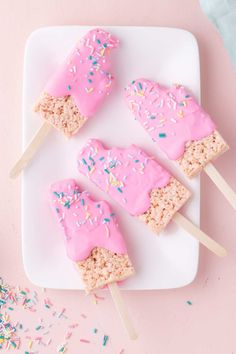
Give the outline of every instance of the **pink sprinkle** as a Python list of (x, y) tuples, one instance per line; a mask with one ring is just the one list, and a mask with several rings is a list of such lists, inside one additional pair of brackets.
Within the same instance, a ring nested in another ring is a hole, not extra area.
[(37, 340), (41, 341), (42, 339), (42, 337), (35, 337), (35, 340)]
[(52, 340), (51, 338), (47, 341), (46, 345), (49, 346), (51, 344)]
[(80, 342), (85, 343), (90, 343), (90, 341), (85, 339), (80, 339)]
[(81, 314), (81, 318), (82, 317), (86, 319), (87, 317), (85, 314)]
[(59, 318), (63, 315), (66, 310), (64, 307), (59, 314), (58, 317)]
[(95, 292), (94, 295), (94, 297), (99, 300), (105, 300), (105, 297), (98, 296)]
[(71, 329), (73, 329), (79, 326), (79, 324), (77, 323), (73, 324), (68, 327)]
[(67, 334), (65, 336), (65, 340), (69, 339), (72, 335), (72, 332), (67, 332)]

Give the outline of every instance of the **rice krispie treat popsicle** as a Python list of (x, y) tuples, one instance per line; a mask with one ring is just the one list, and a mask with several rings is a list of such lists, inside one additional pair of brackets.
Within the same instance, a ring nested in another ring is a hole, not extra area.
[(171, 160), (175, 160), (181, 169), (187, 177), (194, 177), (204, 169), (235, 209), (236, 207), (236, 195), (210, 162), (229, 149), (227, 144), (217, 130), (214, 123), (211, 118), (198, 103), (191, 93), (181, 85), (174, 85), (171, 87), (164, 87), (155, 82), (144, 79), (139, 79), (132, 82), (125, 90), (125, 98), (129, 108), (143, 127), (148, 132), (152, 139), (167, 156)]
[(16, 177), (27, 164), (43, 141), (52, 126), (67, 136), (70, 137), (78, 132), (87, 120), (94, 116), (106, 98), (111, 92), (114, 78), (110, 71), (111, 67), (111, 58), (110, 53), (112, 49), (118, 47), (118, 40), (109, 33), (100, 28), (96, 28), (88, 32), (76, 45), (68, 57), (57, 69), (54, 74), (46, 84), (40, 97), (34, 108), (35, 111), (40, 113), (45, 122), (17, 164), (11, 172), (11, 177)]
[[(79, 270), (87, 292), (100, 288), (108, 285), (116, 301), (117, 299), (114, 294), (120, 290), (116, 287), (116, 282), (121, 281), (134, 274), (134, 269), (129, 258), (124, 240), (118, 226), (117, 220), (115, 215), (111, 210), (107, 202), (103, 201), (98, 202), (92, 199), (86, 191), (80, 191), (79, 187), (74, 179), (67, 179), (53, 184), (50, 189), (50, 203), (60, 225), (63, 230), (65, 246), (68, 258), (77, 265)], [(135, 332), (130, 322), (125, 323), (131, 337), (135, 337)], [(123, 314), (121, 310), (121, 316), (127, 316), (123, 308)], [(120, 293), (118, 296), (120, 301)]]
[(149, 156), (141, 149), (135, 145), (123, 149), (119, 148), (106, 149), (99, 140), (91, 138), (78, 155), (78, 168), (81, 173), (85, 175), (101, 189), (106, 192), (133, 216), (137, 217), (150, 227), (158, 235), (168, 224), (172, 220), (181, 225), (189, 232), (213, 252), (220, 256), (226, 255), (225, 249), (219, 245), (200, 230), (182, 215), (178, 211), (186, 202), (190, 196), (190, 192), (175, 178), (153, 158)]

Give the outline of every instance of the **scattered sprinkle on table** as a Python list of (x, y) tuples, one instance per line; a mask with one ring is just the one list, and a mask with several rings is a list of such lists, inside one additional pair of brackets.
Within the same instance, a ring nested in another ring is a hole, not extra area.
[(104, 335), (103, 340), (103, 346), (106, 346), (107, 342), (109, 338), (107, 335)]
[[(50, 348), (49, 352), (65, 353), (69, 354), (68, 343), (71, 337), (77, 338), (81, 327), (79, 322), (70, 322), (67, 316), (65, 315), (66, 311), (65, 307), (58, 311), (53, 303), (49, 298), (45, 296), (46, 289), (41, 289), (42, 293), (18, 286), (11, 286), (4, 282), (0, 276), (0, 353), (5, 350), (16, 349), (25, 354), (40, 354), (45, 347)], [(88, 339), (83, 338), (79, 339), (80, 343), (101, 345), (101, 338), (94, 336), (99, 330), (99, 328), (88, 326)], [(30, 329), (20, 318), (15, 323), (11, 318), (12, 314), (20, 316), (20, 312), (26, 312), (31, 316), (33, 316), (34, 324)], [(53, 334), (60, 322), (60, 327), (65, 328), (64, 335), (62, 333), (60, 344), (54, 343)], [(102, 345), (106, 346), (109, 336), (105, 334), (102, 338)], [(92, 298), (98, 300), (105, 300), (104, 297), (93, 294)], [(87, 320), (87, 315), (83, 313), (79, 316)], [(39, 310), (40, 317), (36, 314)], [(93, 341), (89, 340), (93, 337)]]

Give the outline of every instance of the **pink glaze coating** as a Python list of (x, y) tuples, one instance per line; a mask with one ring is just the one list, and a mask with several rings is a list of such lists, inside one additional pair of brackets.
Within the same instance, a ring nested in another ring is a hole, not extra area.
[(72, 260), (77, 261), (85, 260), (90, 255), (92, 250), (96, 247), (106, 248), (114, 253), (126, 254), (127, 250), (122, 235), (119, 230), (115, 214), (111, 212), (111, 210), (107, 202), (103, 201), (95, 202), (86, 191), (80, 191), (79, 187), (73, 179), (68, 179), (53, 184), (50, 189), (50, 200), (51, 206), (57, 217), (59, 223), (63, 229), (65, 237), (65, 245), (68, 257)]
[(110, 94), (112, 87), (114, 78), (109, 71), (111, 66), (110, 50), (118, 46), (118, 40), (113, 37), (110, 33), (98, 28), (90, 31), (79, 41), (67, 59), (58, 69), (46, 85), (45, 90), (47, 93), (54, 97), (63, 97), (68, 95), (72, 96), (81, 114), (87, 117), (93, 116), (104, 100), (105, 97)]
[(132, 82), (125, 90), (125, 98), (130, 109), (134, 114), (136, 118), (150, 135), (153, 141), (157, 143), (161, 150), (165, 152), (169, 159), (176, 160), (182, 156), (185, 150), (185, 146), (187, 142), (201, 139), (209, 135), (214, 132), (215, 126), (209, 115), (205, 112), (192, 95), (182, 85), (174, 85), (169, 88), (164, 87), (155, 82), (144, 79), (139, 79)]
[(94, 139), (90, 139), (81, 151), (78, 157), (78, 168), (81, 173), (85, 175), (101, 189), (105, 191), (128, 211), (132, 215), (139, 215), (147, 211), (150, 206), (150, 193), (152, 189), (165, 187), (169, 182), (171, 175), (155, 160), (138, 147), (134, 145), (124, 149), (118, 148), (106, 149), (99, 140)]

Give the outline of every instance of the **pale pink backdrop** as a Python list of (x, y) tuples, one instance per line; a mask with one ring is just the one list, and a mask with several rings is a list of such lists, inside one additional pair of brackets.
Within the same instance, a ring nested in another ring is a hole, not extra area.
[[(41, 26), (62, 25), (135, 25), (179, 27), (191, 31), (196, 37), (199, 43), (201, 64), (202, 102), (205, 108), (212, 114), (221, 132), (232, 149), (218, 160), (215, 164), (236, 191), (236, 115), (235, 111), (236, 91), (236, 75), (221, 39), (216, 30), (203, 14), (197, 0), (98, 0), (44, 0), (38, 1), (28, 0), (0, 0), (0, 41), (1, 45), (0, 58), (0, 96), (1, 192), (0, 215), (1, 228), (0, 251), (0, 273), (10, 284), (19, 284), (34, 288), (27, 280), (22, 265), (20, 223), (20, 179), (11, 182), (8, 177), (8, 171), (19, 154), (21, 146), (21, 102), (23, 53), (26, 39), (33, 30)], [(48, 290), (47, 295), (60, 307), (66, 307), (71, 319), (80, 323), (79, 333), (70, 340), (68, 353), (110, 353), (119, 354), (124, 347), (124, 354), (229, 354), (236, 353), (235, 325), (236, 317), (236, 214), (205, 175), (202, 175), (201, 227), (227, 248), (229, 254), (226, 259), (218, 259), (201, 247), (199, 272), (195, 281), (187, 287), (171, 291), (125, 292), (124, 296), (131, 313), (139, 334), (139, 339), (135, 342), (130, 342), (126, 337), (109, 297), (95, 306), (89, 297), (85, 297), (82, 292)], [(100, 326), (100, 335), (108, 334), (111, 340), (105, 348), (100, 344), (84, 344), (79, 342), (79, 338), (87, 336), (98, 322)], [(64, 339), (59, 329), (54, 336), (55, 345)], [(53, 353), (57, 350), (51, 345), (50, 349), (42, 348), (39, 353)], [(87, 314), (87, 321), (79, 316), (82, 312)], [(30, 318), (27, 323), (34, 326), (34, 320)], [(192, 300), (192, 307), (186, 304), (186, 300)], [(43, 316), (39, 310), (38, 317)], [(26, 319), (22, 318), (23, 324)]]

